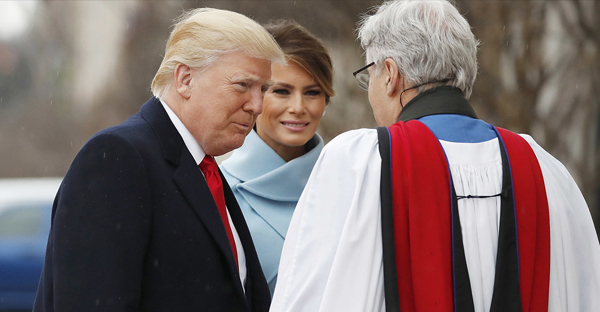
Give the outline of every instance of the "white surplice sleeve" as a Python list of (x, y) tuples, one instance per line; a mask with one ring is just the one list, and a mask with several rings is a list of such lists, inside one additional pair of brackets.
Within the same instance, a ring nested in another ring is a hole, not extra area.
[(383, 278), (380, 208), (380, 179), (381, 159), (379, 155), (376, 130), (361, 129), (343, 133), (325, 146), (314, 168), (294, 213), (283, 248), (278, 279), (270, 311), (298, 312), (302, 311), (321, 312), (343, 311), (347, 312), (384, 311)]
[(565, 167), (551, 155), (544, 150), (529, 135), (521, 135), (531, 146), (539, 162), (543, 175), (549, 207), (551, 238), (551, 259), (550, 278), (549, 311), (600, 311), (600, 246), (589, 209), (577, 185)]

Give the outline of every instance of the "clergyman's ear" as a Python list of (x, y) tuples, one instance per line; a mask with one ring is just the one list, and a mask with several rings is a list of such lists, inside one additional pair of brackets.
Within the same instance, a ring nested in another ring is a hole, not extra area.
[(401, 77), (399, 73), (398, 67), (395, 61), (391, 58), (387, 58), (384, 62), (383, 74), (387, 75), (386, 79), (387, 85), (386, 91), (388, 96), (392, 97), (396, 93), (398, 92), (400, 88), (401, 88), (399, 84), (401, 80)]
[(176, 67), (174, 71), (174, 81), (173, 81), (175, 88), (182, 98), (188, 99), (191, 97), (191, 93), (192, 69), (188, 66), (180, 63)]

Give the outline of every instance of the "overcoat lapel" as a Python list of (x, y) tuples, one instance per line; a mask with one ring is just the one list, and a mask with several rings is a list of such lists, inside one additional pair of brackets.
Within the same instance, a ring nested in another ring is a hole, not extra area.
[(220, 169), (219, 170), (220, 175), (223, 182), (226, 204), (231, 218), (245, 251), (252, 250), (253, 252), (245, 252), (245, 256), (247, 269), (246, 285), (245, 290), (246, 301), (248, 304), (251, 311), (253, 306), (268, 306), (271, 302), (257, 302), (263, 298), (261, 297), (253, 297), (253, 287), (248, 285), (256, 285), (260, 283), (264, 283), (264, 285), (258, 285), (256, 288), (268, 289), (268, 285), (264, 279), (253, 275), (254, 272), (261, 272), (260, 263), (257, 255), (254, 251), (255, 247), (249, 230), (239, 205), (230, 187)]
[[(153, 128), (157, 137), (161, 144), (165, 161), (173, 165), (173, 179), (190, 206), (214, 239), (226, 258), (234, 281), (239, 291), (243, 295), (239, 274), (228, 238), (221, 218), (209, 188), (201, 172), (177, 130), (172, 123), (159, 100), (153, 97), (142, 108), (142, 115)], [(228, 206), (231, 201), (227, 201)]]
[[(189, 158), (180, 163), (175, 172), (173, 178), (191, 207), (200, 219), (209, 232), (213, 237), (227, 260), (228, 265), (235, 280), (239, 280), (239, 274), (223, 222), (208, 186), (200, 170), (195, 164), (193, 158), (186, 149), (181, 158)], [(240, 282), (240, 287), (240, 291), (242, 291)]]

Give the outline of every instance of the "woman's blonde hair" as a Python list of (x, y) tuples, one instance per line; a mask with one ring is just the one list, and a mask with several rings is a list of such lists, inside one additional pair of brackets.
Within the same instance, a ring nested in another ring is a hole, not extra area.
[(225, 53), (235, 51), (243, 51), (251, 57), (268, 60), (272, 62), (285, 63), (285, 56), (271, 35), (259, 24), (253, 20), (241, 14), (230, 11), (208, 8), (199, 8), (184, 13), (179, 17), (171, 33), (166, 46), (165, 56), (152, 82), (151, 91), (155, 96), (160, 98), (173, 80), (174, 70), (178, 64), (183, 64), (193, 68), (204, 69), (212, 65), (219, 56)]

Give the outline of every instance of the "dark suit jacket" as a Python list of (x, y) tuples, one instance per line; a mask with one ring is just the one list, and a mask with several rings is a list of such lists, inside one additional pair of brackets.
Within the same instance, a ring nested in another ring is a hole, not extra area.
[(217, 208), (202, 174), (161, 104), (156, 98), (152, 98), (134, 115), (120, 125), (100, 131), (84, 145), (74, 160), (63, 181), (54, 203), (52, 217), (52, 227), (49, 237), (45, 263), (37, 294), (34, 311), (161, 311), (268, 311), (270, 296), (249, 231), (234, 196), (223, 178), (227, 206), (244, 248), (247, 265), (246, 293), (244, 294), (228, 239)]

